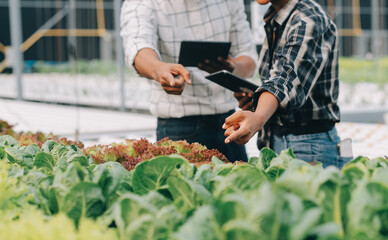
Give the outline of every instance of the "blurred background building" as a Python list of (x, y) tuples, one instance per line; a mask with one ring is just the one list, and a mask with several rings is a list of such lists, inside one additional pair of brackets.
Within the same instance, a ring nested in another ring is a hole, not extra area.
[[(120, 28), (119, 17), (122, 0), (0, 0), (0, 85), (0, 97), (5, 98), (112, 108), (124, 111), (147, 111), (147, 81), (138, 81), (136, 76), (125, 67), (121, 39), (119, 35)], [(316, 0), (321, 4), (336, 23), (339, 30), (340, 44), (340, 80), (350, 84), (345, 87), (340, 101), (348, 101), (352, 107), (357, 108), (374, 105), (383, 106), (384, 110), (379, 113), (378, 122), (382, 122), (382, 116), (388, 104), (387, 87), (380, 87), (386, 83), (385, 77), (388, 73), (388, 59), (383, 58), (388, 54), (388, 21), (387, 0)], [(263, 24), (262, 17), (268, 6), (262, 6), (251, 0), (244, 0), (247, 14), (257, 46), (258, 52), (264, 39)], [(354, 93), (356, 88), (372, 91), (375, 97), (370, 99), (370, 94), (363, 96)], [(352, 83), (371, 82), (376, 85), (364, 87)]]
[[(23, 45), (22, 47), (24, 59), (27, 65), (32, 65), (35, 60), (62, 62), (69, 60), (69, 37), (75, 37), (75, 47), (78, 58), (89, 59), (115, 60), (115, 45), (114, 0), (11, 0), (20, 2), (22, 27), (21, 32)], [(373, 44), (377, 46), (379, 55), (387, 55), (388, 43), (387, 38), (388, 24), (387, 0), (319, 0), (337, 24), (341, 38), (341, 55), (362, 57), (369, 56), (373, 51)], [(10, 0), (0, 0), (0, 27), (1, 31), (0, 40), (0, 63), (6, 58), (5, 46), (11, 46)], [(245, 0), (247, 15), (253, 26), (257, 23), (251, 20), (256, 20), (260, 7), (255, 1)], [(8, 66), (3, 65), (3, 71), (7, 71)]]

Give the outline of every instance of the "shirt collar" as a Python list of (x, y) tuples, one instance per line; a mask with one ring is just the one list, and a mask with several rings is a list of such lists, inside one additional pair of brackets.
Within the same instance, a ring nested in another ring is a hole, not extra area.
[(264, 20), (266, 23), (272, 20), (273, 25), (275, 23), (278, 25), (282, 25), (283, 23), (288, 17), (291, 13), (292, 10), (298, 2), (300, 0), (289, 0), (287, 4), (278, 11), (280, 12), (276, 12), (275, 10), (271, 5), (270, 7), (267, 11), (264, 16)]

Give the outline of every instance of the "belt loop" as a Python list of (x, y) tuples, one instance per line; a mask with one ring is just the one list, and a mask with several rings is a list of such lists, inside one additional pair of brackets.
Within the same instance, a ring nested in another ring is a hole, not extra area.
[(327, 132), (332, 142), (334, 142), (339, 139), (336, 138), (338, 137), (337, 132), (335, 127), (335, 125), (332, 129)]
[(282, 137), (284, 144), (284, 149), (287, 149), (288, 147), (287, 135), (283, 135)]

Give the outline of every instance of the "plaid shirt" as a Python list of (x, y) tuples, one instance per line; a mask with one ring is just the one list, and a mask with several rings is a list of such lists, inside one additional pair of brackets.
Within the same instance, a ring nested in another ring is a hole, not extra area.
[(277, 14), (271, 6), (263, 18), (266, 23), (265, 29), (267, 34), (266, 40), (263, 45), (259, 59), (259, 73), (263, 84), (257, 91), (254, 97), (256, 102), (261, 92), (268, 91), (276, 97), (279, 103), (279, 108), (258, 136), (258, 145), (259, 149), (265, 146), (269, 147), (270, 125), (275, 123), (281, 126), (300, 126), (314, 120), (326, 120), (336, 122), (340, 121), (340, 113), (337, 101), (339, 92), (338, 69), (337, 29), (333, 22), (319, 4), (312, 0), (290, 0)]
[[(258, 58), (255, 46), (252, 39), (252, 35), (245, 11), (243, 0), (127, 0), (123, 3), (121, 17), (121, 34), (123, 41), (127, 65), (133, 69), (133, 62), (136, 55), (141, 48), (151, 48), (157, 53), (162, 61), (172, 63), (178, 63), (181, 40), (228, 41), (232, 42), (230, 55), (235, 58), (243, 55), (251, 57), (256, 63)], [(192, 85), (186, 85), (182, 95), (170, 95), (165, 92), (158, 82), (151, 80), (151, 89), (150, 110), (153, 115), (164, 118), (177, 118), (185, 116), (225, 113), (237, 107), (237, 101), (234, 97), (232, 92), (204, 78), (209, 74), (194, 67), (187, 67), (191, 74)]]

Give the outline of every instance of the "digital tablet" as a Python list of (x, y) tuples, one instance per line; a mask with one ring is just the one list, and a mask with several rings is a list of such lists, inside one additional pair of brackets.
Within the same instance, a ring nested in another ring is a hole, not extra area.
[(225, 70), (222, 70), (206, 76), (206, 78), (230, 90), (234, 92), (247, 92), (245, 93), (255, 92), (259, 86), (256, 84), (244, 79), (237, 76)]
[(181, 44), (179, 58), (178, 63), (184, 66), (189, 67), (196, 67), (199, 63), (204, 62), (205, 59), (208, 59), (212, 61), (217, 61), (218, 56), (227, 59), (228, 57), (231, 46), (231, 42), (204, 41), (182, 41)]

